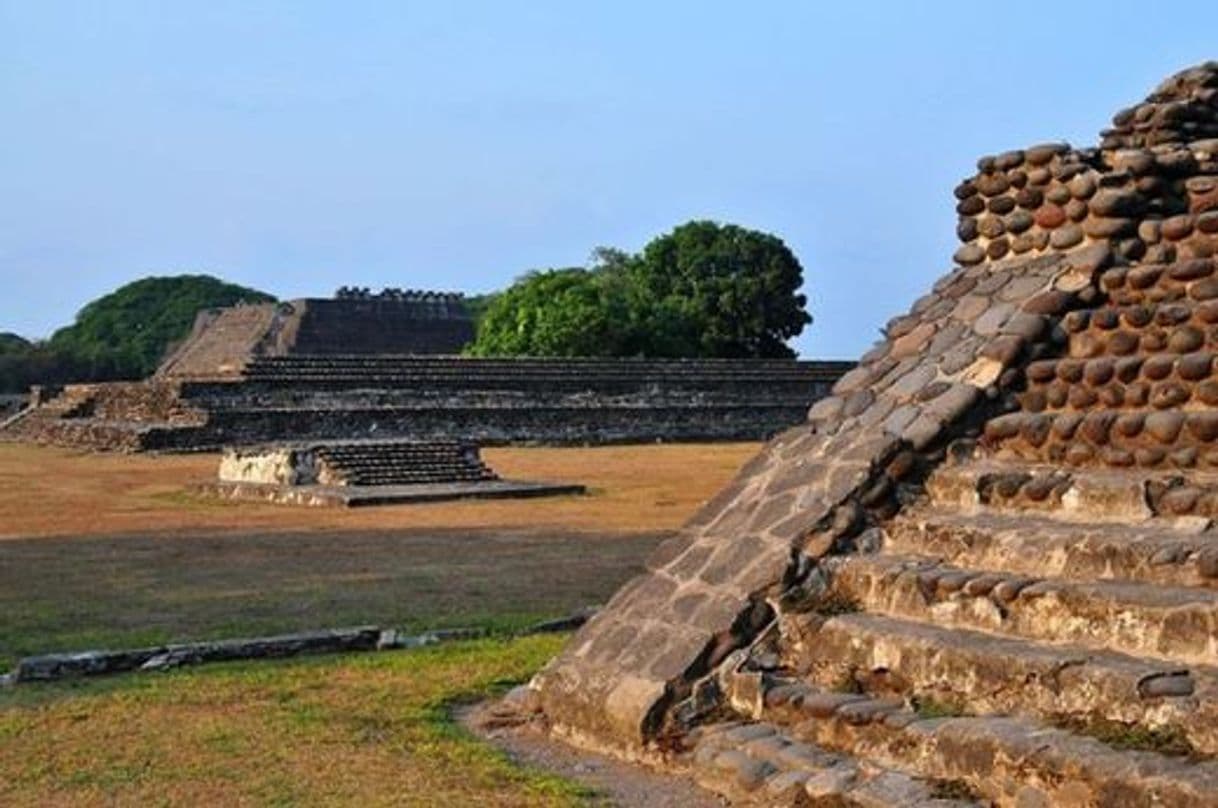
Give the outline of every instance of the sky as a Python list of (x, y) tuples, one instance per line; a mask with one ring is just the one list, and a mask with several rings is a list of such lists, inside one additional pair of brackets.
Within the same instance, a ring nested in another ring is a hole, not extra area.
[(1144, 2), (715, 2), (549, 2), (226, 0), (156, 2), (0, 0), (0, 330), (45, 338), (91, 299), (142, 276), (205, 272), (286, 298), (330, 295), (340, 285), (490, 291), (530, 269), (582, 265), (600, 244), (633, 251), (686, 220), (708, 218), (776, 233), (801, 259), (813, 322), (792, 344), (806, 358), (853, 358), (867, 348), (883, 325), (948, 270), (955, 245), (952, 188), (985, 154), (1057, 139), (1088, 147), (1116, 110), (1139, 100), (1170, 72), (1218, 56), (1212, 0), (1179, 0), (1160, 13)]

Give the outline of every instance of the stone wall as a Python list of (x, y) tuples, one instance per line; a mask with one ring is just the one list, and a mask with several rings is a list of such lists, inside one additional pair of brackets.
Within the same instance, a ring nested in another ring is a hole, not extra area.
[(298, 356), (255, 359), (240, 380), (178, 381), (157, 378), (143, 383), (71, 386), (13, 429), (29, 440), (108, 449), (186, 451), (287, 440), (329, 440), (343, 438), (465, 439), (485, 443), (535, 442), (565, 444), (702, 440), (750, 440), (765, 438), (801, 420), (808, 404), (820, 397), (851, 364), (782, 361), (686, 360), (489, 360), (446, 357), (358, 356)]

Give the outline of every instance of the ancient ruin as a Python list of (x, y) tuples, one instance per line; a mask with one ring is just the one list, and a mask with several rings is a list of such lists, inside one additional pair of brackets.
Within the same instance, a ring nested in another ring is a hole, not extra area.
[(454, 440), (418, 441), (367, 440), (315, 443), (295, 443), (226, 449), (220, 462), (217, 481), (199, 486), (202, 492), (229, 499), (241, 499), (301, 505), (347, 507), (474, 498), (515, 498), (584, 493), (583, 485), (501, 479), (482, 459), (477, 445)]
[(120, 451), (191, 451), (281, 441), (389, 438), (427, 440), (459, 437), (481, 443), (533, 442), (590, 444), (665, 440), (748, 440), (768, 437), (803, 419), (808, 401), (820, 398), (853, 363), (782, 360), (480, 359), (456, 355), (472, 336), (473, 326), (461, 297), (455, 294), (342, 289), (337, 299), (240, 306), (201, 314), (190, 336), (165, 359), (153, 378), (139, 382), (69, 385), (61, 390), (34, 390), (30, 407), (11, 422), (0, 423), (0, 438)]
[(1171, 76), (1142, 103), (1119, 113), (1094, 150), (1049, 143), (980, 159), (977, 174), (957, 186), (959, 265), (885, 328), (885, 337), (809, 411), (807, 422), (778, 436), (614, 597), (514, 703), (542, 714), (555, 732), (583, 744), (683, 769), (744, 803), (849, 805), (1218, 806), (1218, 538), (1212, 524), (1218, 505), (1218, 61)]

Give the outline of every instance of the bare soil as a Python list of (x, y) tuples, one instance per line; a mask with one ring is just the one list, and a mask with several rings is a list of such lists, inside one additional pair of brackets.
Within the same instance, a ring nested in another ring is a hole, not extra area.
[(191, 530), (228, 531), (315, 531), (429, 528), (570, 529), (594, 533), (652, 532), (675, 529), (730, 480), (740, 466), (760, 449), (757, 443), (646, 445), (580, 448), (518, 447), (485, 449), (482, 456), (503, 478), (585, 484), (589, 494), (530, 500), (469, 501), (391, 506), (352, 510), (225, 502), (187, 492), (193, 483), (215, 479), (218, 455), (131, 455), (86, 453), (63, 449), (0, 442), (0, 537), (111, 535)]

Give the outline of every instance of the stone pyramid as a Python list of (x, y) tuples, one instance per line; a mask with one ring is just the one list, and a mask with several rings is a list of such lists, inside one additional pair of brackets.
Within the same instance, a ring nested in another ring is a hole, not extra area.
[(1218, 374), (1218, 61), (1168, 78), (1145, 102), (1118, 114), (1096, 150), (1051, 143), (980, 159), (978, 173), (955, 188), (961, 246), (954, 269), (885, 329), (885, 335), (810, 413), (807, 423), (778, 437), (645, 566), (531, 683), (531, 701), (555, 732), (581, 744), (688, 771), (741, 803), (853, 805), (1218, 806), (1218, 530)]

